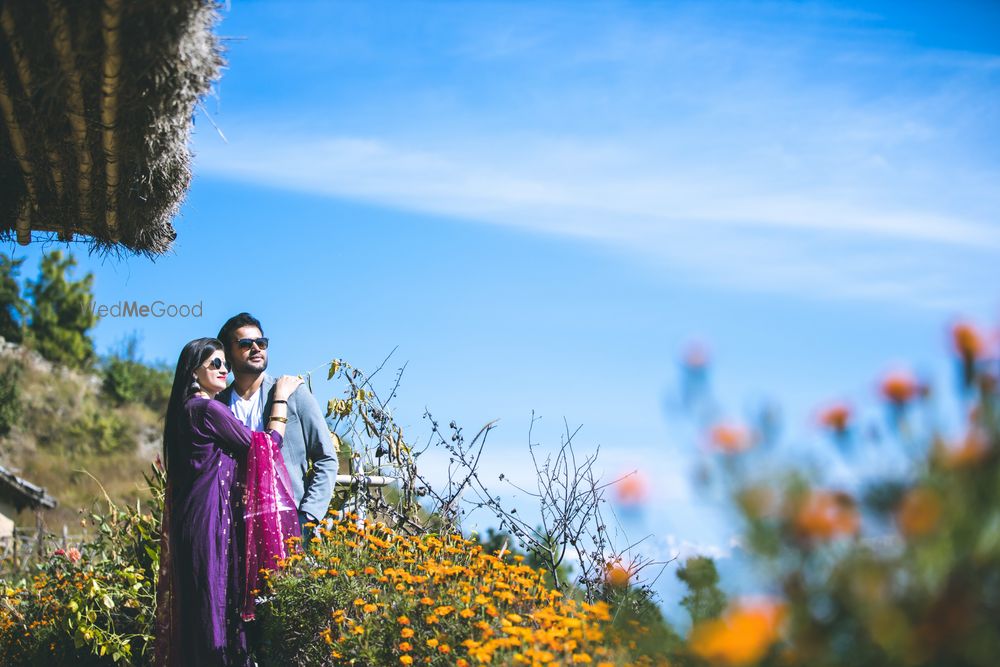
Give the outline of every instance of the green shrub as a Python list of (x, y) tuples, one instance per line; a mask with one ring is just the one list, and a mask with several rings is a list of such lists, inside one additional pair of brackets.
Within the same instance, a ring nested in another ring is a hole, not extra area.
[(87, 453), (108, 454), (126, 451), (135, 447), (135, 435), (131, 426), (116, 412), (97, 409), (85, 413), (69, 425), (65, 432), (63, 447), (70, 452), (83, 454)]
[(167, 368), (151, 366), (139, 361), (112, 355), (105, 359), (102, 365), (103, 382), (102, 386), (104, 393), (118, 404), (133, 403), (142, 403), (155, 412), (165, 411), (171, 389), (172, 375)]
[(90, 514), (95, 537), (80, 548), (59, 549), (25, 577), (15, 582), (0, 582), (0, 665), (70, 665), (99, 666), (152, 664), (156, 574), (158, 569), (159, 518), (162, 510), (163, 474), (155, 467), (151, 476), (145, 477), (152, 495), (147, 507), (119, 507), (109, 500), (107, 510)]
[(0, 374), (0, 436), (8, 434), (12, 428), (20, 422), (22, 411), (20, 385), (22, 369), (19, 363), (11, 361), (4, 364)]

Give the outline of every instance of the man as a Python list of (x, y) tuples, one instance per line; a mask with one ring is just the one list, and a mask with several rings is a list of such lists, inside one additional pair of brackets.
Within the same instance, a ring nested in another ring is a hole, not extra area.
[[(298, 387), (287, 400), (287, 424), (281, 450), (290, 478), (300, 523), (317, 522), (326, 515), (333, 491), (338, 465), (334, 444), (322, 412), (313, 395), (306, 389)], [(265, 373), (268, 361), (268, 339), (264, 337), (260, 322), (248, 313), (244, 312), (229, 318), (218, 334), (234, 376), (234, 381), (216, 397), (229, 406), (235, 416), (252, 430), (261, 431), (264, 427), (264, 417), (271, 412), (275, 379)]]

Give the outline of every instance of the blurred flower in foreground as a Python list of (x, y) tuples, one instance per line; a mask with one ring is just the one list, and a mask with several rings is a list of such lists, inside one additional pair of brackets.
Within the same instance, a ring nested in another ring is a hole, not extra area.
[(984, 356), (986, 348), (984, 338), (974, 326), (967, 322), (957, 322), (952, 329), (952, 343), (960, 365), (962, 387), (971, 387), (976, 377), (977, 364)]
[(633, 508), (642, 506), (648, 497), (648, 491), (649, 485), (645, 475), (638, 471), (635, 471), (623, 477), (614, 486), (616, 499), (621, 506)]
[(849, 536), (857, 533), (860, 526), (859, 515), (853, 499), (845, 492), (818, 490), (809, 492), (795, 513), (794, 522), (796, 530), (804, 537), (815, 540), (827, 540), (842, 536)]
[(723, 422), (715, 425), (709, 431), (708, 438), (710, 447), (717, 451), (729, 454), (741, 453), (752, 447), (754, 443), (753, 435), (748, 427), (744, 425), (730, 422)]
[(763, 657), (778, 638), (786, 610), (784, 605), (771, 599), (751, 602), (737, 602), (727, 610), (721, 618), (707, 620), (697, 624), (692, 631), (690, 639), (691, 650), (698, 656), (713, 663), (738, 666), (756, 663)]
[(759, 519), (779, 516), (780, 506), (778, 494), (773, 487), (762, 484), (747, 486), (736, 495), (736, 501), (748, 517), (752, 519)]
[(942, 505), (940, 495), (932, 489), (919, 487), (910, 490), (904, 495), (896, 514), (896, 522), (902, 535), (910, 539), (922, 537), (934, 531), (939, 523), (942, 511)]
[(606, 564), (605, 569), (605, 579), (608, 584), (614, 587), (621, 588), (629, 586), (630, 574), (627, 568), (622, 565), (620, 561), (614, 561)]
[(896, 370), (886, 374), (880, 383), (880, 394), (895, 407), (900, 408), (904, 407), (921, 393), (921, 388), (915, 376), (909, 370)]
[(839, 437), (846, 435), (850, 426), (853, 416), (853, 411), (850, 405), (844, 402), (837, 402), (831, 404), (820, 410), (817, 416), (817, 421), (819, 425)]
[(984, 340), (978, 330), (972, 325), (966, 322), (959, 322), (952, 327), (952, 341), (956, 352), (960, 357), (975, 360), (979, 359), (982, 355), (985, 349)]
[(939, 439), (934, 443), (933, 460), (942, 467), (948, 469), (957, 469), (970, 467), (983, 461), (989, 453), (990, 448), (987, 437), (979, 428), (972, 428), (966, 436), (957, 444), (948, 444)]
[(680, 359), (681, 371), (681, 394), (684, 407), (689, 410), (706, 396), (708, 389), (708, 379), (709, 353), (707, 347), (699, 342), (692, 342), (683, 351)]

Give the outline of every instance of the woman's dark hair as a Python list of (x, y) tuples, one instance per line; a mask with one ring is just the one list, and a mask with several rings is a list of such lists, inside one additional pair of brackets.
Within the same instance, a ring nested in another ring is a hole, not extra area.
[(228, 349), (234, 341), (233, 336), (235, 331), (242, 327), (249, 326), (253, 326), (260, 330), (263, 336), (263, 330), (260, 321), (247, 312), (241, 312), (227, 320), (220, 330), (217, 338), (223, 343), (224, 351), (228, 356)]
[(181, 422), (183, 407), (186, 400), (200, 388), (193, 378), (195, 371), (215, 352), (223, 349), (222, 343), (216, 338), (198, 338), (187, 343), (181, 351), (176, 368), (171, 392), (166, 411), (163, 438), (163, 451), (164, 465), (168, 471), (171, 466), (171, 452), (176, 450), (175, 442)]

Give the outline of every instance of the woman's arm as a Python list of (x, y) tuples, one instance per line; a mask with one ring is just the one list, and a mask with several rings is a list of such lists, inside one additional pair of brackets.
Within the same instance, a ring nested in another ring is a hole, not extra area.
[[(206, 403), (205, 423), (208, 432), (219, 445), (226, 449), (235, 453), (245, 453), (251, 445), (252, 431), (234, 416), (227, 406), (218, 401), (211, 400)], [(270, 430), (273, 439), (280, 447), (284, 429), (279, 430), (275, 429)]]

